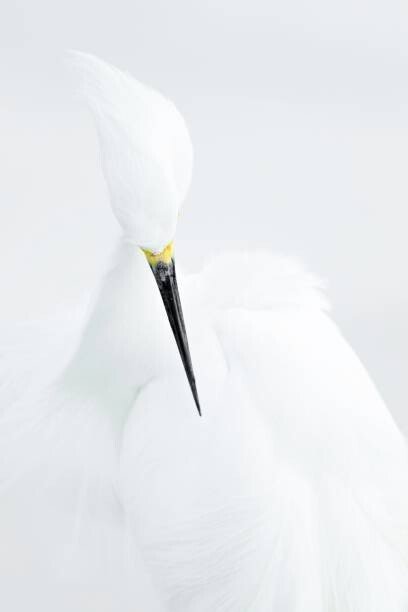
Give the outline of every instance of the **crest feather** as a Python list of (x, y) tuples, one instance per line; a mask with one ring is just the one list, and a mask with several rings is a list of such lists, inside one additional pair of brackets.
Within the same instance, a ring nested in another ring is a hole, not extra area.
[(100, 142), (103, 170), (109, 189), (113, 211), (126, 234), (139, 245), (155, 252), (161, 251), (174, 237), (178, 212), (186, 196), (191, 180), (193, 157), (192, 145), (185, 122), (173, 103), (158, 92), (139, 82), (126, 73), (92, 55), (74, 51), (69, 53), (71, 63), (80, 75), (82, 83), (81, 92), (95, 118)]

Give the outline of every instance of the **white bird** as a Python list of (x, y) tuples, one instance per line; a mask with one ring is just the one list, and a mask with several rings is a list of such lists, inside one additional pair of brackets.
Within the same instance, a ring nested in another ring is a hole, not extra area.
[[(187, 127), (173, 104), (160, 94), (93, 56), (77, 53), (72, 57), (83, 77), (83, 92), (96, 120), (105, 175), (113, 210), (125, 234), (87, 317), (62, 317), (41, 326), (26, 326), (3, 337), (0, 370), (0, 429), (3, 543), (0, 558), (0, 575), (5, 586), (18, 579), (18, 586), (7, 601), (7, 585), (0, 591), (0, 607), (9, 610), (156, 610), (153, 603), (134, 599), (140, 573), (134, 561), (140, 554), (162, 609), (174, 612), (407, 612), (408, 606), (408, 464), (406, 443), (360, 362), (329, 317), (320, 282), (297, 261), (265, 252), (219, 256), (208, 263), (201, 273), (179, 277), (185, 327), (175, 280), (174, 251), (177, 217), (190, 184), (193, 155)], [(193, 403), (203, 411), (199, 419)]]

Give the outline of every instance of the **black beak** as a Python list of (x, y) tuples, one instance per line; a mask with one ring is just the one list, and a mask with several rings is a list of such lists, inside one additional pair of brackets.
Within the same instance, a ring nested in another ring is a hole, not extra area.
[(159, 261), (154, 264), (149, 264), (159, 288), (166, 311), (179, 351), (198, 412), (201, 417), (201, 411), (192, 364), (182, 310), (177, 283), (175, 265), (173, 256), (169, 262)]

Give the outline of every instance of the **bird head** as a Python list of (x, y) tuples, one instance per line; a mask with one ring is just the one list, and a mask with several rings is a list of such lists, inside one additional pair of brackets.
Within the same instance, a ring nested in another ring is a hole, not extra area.
[(186, 196), (191, 180), (193, 160), (193, 149), (185, 122), (173, 103), (158, 92), (139, 82), (129, 75), (91, 55), (78, 52), (70, 52), (71, 60), (82, 78), (82, 93), (95, 118), (100, 143), (102, 166), (109, 191), (112, 209), (128, 240), (143, 251), (157, 283), (199, 413), (200, 408), (177, 284), (174, 256), (174, 240), (179, 210)]

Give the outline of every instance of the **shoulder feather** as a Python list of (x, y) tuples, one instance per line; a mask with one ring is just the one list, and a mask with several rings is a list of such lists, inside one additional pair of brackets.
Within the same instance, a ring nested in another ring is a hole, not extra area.
[(251, 253), (238, 252), (220, 255), (213, 258), (207, 263), (201, 273), (194, 277), (195, 289), (200, 296), (203, 302), (217, 309), (240, 308), (250, 310), (265, 310), (284, 307), (297, 307), (321, 310), (329, 310), (329, 303), (323, 291), (325, 286), (324, 282), (316, 276), (308, 272), (305, 267), (299, 259), (273, 254), (266, 251), (259, 251)]

